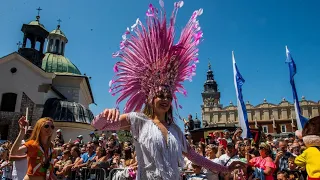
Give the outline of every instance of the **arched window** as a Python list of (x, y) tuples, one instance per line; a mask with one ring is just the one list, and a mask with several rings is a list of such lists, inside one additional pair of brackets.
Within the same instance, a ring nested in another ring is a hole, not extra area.
[(60, 42), (60, 40), (56, 39), (55, 46), (55, 51), (53, 52), (58, 53), (59, 52)]
[(31, 48), (31, 41), (28, 37), (26, 40), (26, 48)]
[(53, 39), (50, 39), (49, 42), (47, 50), (48, 52), (52, 52), (53, 51), (52, 47), (53, 49)]
[(39, 51), (40, 51), (41, 47), (41, 43), (38, 41), (36, 41), (35, 49)]
[(61, 42), (61, 53), (59, 54), (64, 55), (64, 42)]
[(0, 107), (0, 111), (14, 112), (15, 111), (15, 107), (17, 98), (17, 94), (13, 93), (4, 93), (2, 96), (1, 106)]

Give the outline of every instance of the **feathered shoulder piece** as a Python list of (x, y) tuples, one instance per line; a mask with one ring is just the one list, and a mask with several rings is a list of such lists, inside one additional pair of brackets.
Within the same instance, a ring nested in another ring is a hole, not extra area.
[(118, 57), (122, 59), (114, 65), (115, 78), (109, 82), (111, 95), (120, 94), (117, 100), (117, 105), (123, 100), (128, 98), (125, 107), (124, 112), (138, 111), (141, 110), (142, 106), (155, 96), (161, 86), (165, 86), (169, 88), (177, 106), (177, 101), (176, 92), (186, 95), (187, 93), (182, 84), (186, 80), (191, 80), (195, 74), (196, 64), (198, 61), (198, 45), (203, 35), (198, 22), (197, 17), (202, 14), (203, 10), (201, 9), (195, 11), (184, 28), (177, 43), (174, 43), (175, 36), (175, 31), (174, 27), (178, 10), (185, 4), (181, 1), (174, 3), (174, 8), (168, 23), (166, 19), (166, 13), (164, 9), (164, 2), (160, 0), (160, 12), (151, 3), (146, 13), (146, 25), (143, 25), (141, 21), (137, 19), (135, 24), (126, 30), (122, 37), (119, 51), (113, 54), (113, 57)]

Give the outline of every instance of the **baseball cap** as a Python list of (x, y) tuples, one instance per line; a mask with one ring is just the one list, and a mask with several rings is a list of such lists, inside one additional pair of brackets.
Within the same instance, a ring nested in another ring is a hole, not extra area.
[(92, 135), (96, 133), (92, 132), (88, 135)]
[(59, 129), (55, 132), (59, 133), (57, 132), (63, 132), (61, 131), (63, 130)]
[(101, 141), (105, 139), (103, 137), (99, 137), (99, 141), (100, 139)]
[(230, 142), (228, 144), (227, 142), (227, 147), (235, 147), (234, 143)]
[(82, 135), (78, 135), (77, 138), (82, 138), (83, 136)]

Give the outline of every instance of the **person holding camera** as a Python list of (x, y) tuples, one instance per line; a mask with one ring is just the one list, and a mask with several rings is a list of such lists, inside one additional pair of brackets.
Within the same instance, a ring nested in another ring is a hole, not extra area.
[(283, 140), (280, 140), (279, 143), (279, 149), (278, 147), (277, 152), (274, 162), (277, 165), (278, 169), (278, 170), (283, 171), (287, 169), (288, 169), (288, 158), (292, 156), (292, 154), (291, 153), (287, 151), (288, 145), (287, 147), (287, 142)]

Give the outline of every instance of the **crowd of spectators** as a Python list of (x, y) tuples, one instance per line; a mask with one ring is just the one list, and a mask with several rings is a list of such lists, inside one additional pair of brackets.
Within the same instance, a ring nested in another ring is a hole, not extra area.
[[(203, 138), (200, 142), (194, 142), (190, 133), (186, 133), (186, 139), (194, 150), (201, 155), (216, 163), (227, 166), (234, 161), (239, 161), (248, 164), (247, 168), (235, 170), (231, 173), (219, 172), (213, 172), (202, 168), (201, 165), (194, 164), (185, 157), (185, 165), (181, 169), (182, 179), (195, 180), (207, 179), (212, 180), (252, 180), (250, 179), (261, 180), (306, 180), (307, 175), (305, 167), (298, 167), (295, 163), (295, 158), (303, 152), (306, 148), (302, 139), (297, 138), (294, 134), (290, 134), (286, 137), (275, 138), (270, 134), (265, 135), (263, 134), (258, 142), (248, 139), (241, 138), (242, 130), (239, 128), (232, 132), (227, 130), (212, 132), (205, 141)], [(112, 133), (109, 137), (103, 134), (90, 133), (91, 140), (88, 142), (83, 142), (83, 136), (79, 135), (74, 141), (65, 142), (63, 136), (63, 132), (58, 128), (57, 135), (53, 141), (57, 156), (54, 160), (55, 173), (58, 179), (75, 179), (75, 177), (81, 177), (82, 169), (104, 169), (107, 173), (114, 168), (129, 168), (131, 171), (129, 179), (134, 179), (134, 173), (137, 168), (137, 161), (134, 147), (130, 141), (124, 142), (120, 142), (116, 133)], [(21, 160), (23, 156), (18, 159), (9, 156), (12, 143), (8, 141), (2, 144), (0, 148), (0, 172), (3, 179), (20, 179), (15, 166), (21, 166)], [(20, 173), (25, 175), (25, 172)]]
[(187, 133), (186, 137), (194, 149), (201, 155), (205, 156), (214, 162), (227, 166), (234, 161), (242, 161), (248, 165), (246, 169), (242, 169), (236, 170), (231, 173), (222, 173), (207, 171), (206, 169), (202, 169), (198, 165), (192, 164), (189, 160), (185, 158), (185, 172), (190, 172), (189, 178), (196, 177), (197, 179), (228, 180), (298, 180), (307, 180), (307, 175), (305, 167), (300, 167), (295, 164), (295, 160), (306, 148), (302, 139), (300, 139), (293, 134), (289, 134), (283, 137), (275, 137), (271, 134), (262, 134), (258, 142), (256, 142), (252, 139), (241, 138), (242, 129), (237, 129), (233, 132), (229, 132), (228, 130), (224, 130), (223, 133), (217, 131), (212, 133), (206, 140), (202, 139), (199, 143), (194, 143), (191, 136)]

